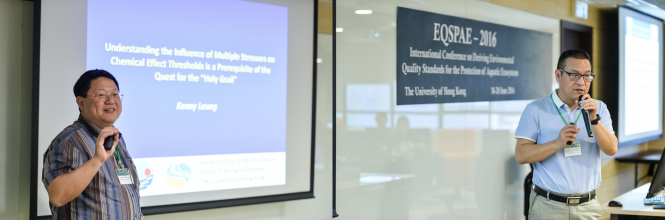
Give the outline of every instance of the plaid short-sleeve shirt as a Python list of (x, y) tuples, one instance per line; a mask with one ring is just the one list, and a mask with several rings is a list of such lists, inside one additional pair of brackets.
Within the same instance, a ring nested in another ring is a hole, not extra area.
[[(118, 147), (123, 165), (130, 170), (134, 184), (121, 185), (115, 171), (119, 168), (117, 157), (113, 156), (104, 162), (97, 173), (82, 193), (64, 206), (58, 207), (49, 204), (54, 219), (123, 219), (141, 219), (141, 211), (139, 201), (139, 183), (135, 166), (128, 152), (123, 138), (121, 136)], [(54, 139), (43, 156), (44, 164), (42, 175), (42, 183), (47, 189), (51, 182), (59, 176), (73, 171), (93, 157), (95, 153), (96, 136), (87, 128), (78, 121), (85, 123), (98, 134), (102, 129), (89, 123), (79, 115), (79, 120), (67, 127), (59, 134)]]

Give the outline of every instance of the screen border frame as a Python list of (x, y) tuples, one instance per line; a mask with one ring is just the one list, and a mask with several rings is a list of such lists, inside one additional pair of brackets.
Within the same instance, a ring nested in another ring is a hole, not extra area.
[[(312, 46), (313, 52), (311, 60), (312, 64), (312, 103), (310, 153), (310, 186), (309, 191), (274, 195), (233, 199), (167, 205), (144, 207), (140, 208), (143, 215), (148, 215), (161, 214), (219, 208), (286, 201), (304, 199), (314, 198), (314, 175), (316, 120), (317, 63), (316, 63), (318, 39), (318, 0), (313, 0), (313, 44)], [(39, 181), (39, 174), (35, 167), (38, 163), (39, 155), (38, 141), (39, 109), (40, 63), (41, 16), (42, 0), (34, 0), (34, 7), (33, 46), (32, 83), (32, 88), (31, 137), (30, 200), (29, 219), (52, 219), (52, 215), (37, 216), (37, 192), (36, 188)]]

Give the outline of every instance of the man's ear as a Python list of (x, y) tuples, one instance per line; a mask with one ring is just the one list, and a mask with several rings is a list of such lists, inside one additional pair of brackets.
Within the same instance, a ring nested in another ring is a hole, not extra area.
[(555, 72), (555, 77), (557, 82), (559, 83), (561, 79), (561, 74), (562, 74), (560, 70), (558, 69), (556, 69)]
[(82, 112), (82, 110), (84, 106), (84, 101), (83, 97), (79, 96), (76, 97), (76, 102), (78, 106), (80, 111)]

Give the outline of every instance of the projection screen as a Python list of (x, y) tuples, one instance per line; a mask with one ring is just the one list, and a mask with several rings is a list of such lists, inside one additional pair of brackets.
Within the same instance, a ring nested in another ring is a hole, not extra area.
[(638, 144), (662, 138), (663, 88), (663, 21), (625, 7), (619, 7), (619, 91), (618, 136), (619, 146), (626, 146)]
[(121, 132), (136, 166), (140, 184), (141, 206), (144, 214), (152, 214), (306, 198), (313, 198), (313, 155), (316, 29), (316, 0), (262, 0), (240, 1), (196, 0), (147, 0), (143, 1), (123, 0), (77, 0), (73, 1), (36, 1), (34, 94), (31, 217), (50, 217), (48, 194), (42, 182), (43, 154), (59, 132), (76, 121), (79, 114), (72, 88), (81, 74), (90, 69), (105, 69), (117, 78), (122, 98), (123, 110), (115, 125)]

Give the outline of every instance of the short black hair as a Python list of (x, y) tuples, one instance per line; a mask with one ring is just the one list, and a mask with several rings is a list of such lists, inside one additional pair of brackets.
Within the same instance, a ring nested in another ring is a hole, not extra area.
[(82, 96), (80, 97), (86, 98), (89, 90), (91, 86), (91, 82), (97, 78), (104, 77), (113, 80), (119, 90), (119, 86), (118, 82), (114, 76), (106, 70), (98, 69), (89, 70), (82, 74), (75, 84), (73, 90), (75, 97)]
[(590, 55), (586, 52), (582, 50), (576, 49), (572, 49), (570, 50), (564, 51), (560, 56), (558, 60), (557, 69), (564, 69), (566, 65), (566, 60), (569, 58), (581, 59), (585, 59), (589, 61), (590, 65), (591, 63), (591, 59)]

